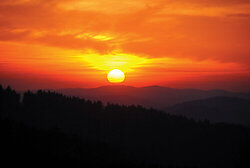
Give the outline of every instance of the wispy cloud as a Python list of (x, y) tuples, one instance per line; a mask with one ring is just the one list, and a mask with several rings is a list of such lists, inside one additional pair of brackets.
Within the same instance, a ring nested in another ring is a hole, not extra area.
[[(15, 51), (21, 49), (15, 45), (10, 46), (9, 43), (23, 45), (22, 52), (27, 54), (22, 55), (23, 58), (33, 55), (34, 60), (37, 55), (42, 58), (42, 55), (29, 50), (35, 46), (39, 46), (38, 52), (49, 50), (47, 48), (55, 48), (60, 54), (53, 55), (58, 60), (65, 59), (62, 51), (71, 53), (74, 51), (91, 62), (91, 60), (103, 61), (106, 56), (117, 52), (131, 57), (126, 60), (131, 60), (135, 62), (142, 60), (148, 60), (148, 63), (135, 68), (145, 68), (149, 65), (156, 71), (158, 65), (155, 61), (160, 59), (164, 64), (162, 68), (166, 70), (170, 70), (168, 66), (168, 59), (175, 59), (173, 71), (187, 71), (192, 68), (191, 64), (206, 66), (203, 68), (211, 68), (209, 61), (221, 68), (225, 67), (230, 68), (233, 63), (233, 71), (247, 71), (250, 64), (250, 50), (249, 46), (250, 42), (250, 0), (188, 0), (190, 1), (182, 0), (175, 1), (169, 0), (123, 0), (119, 1), (115, 0), (94, 0), (90, 1), (78, 0), (0, 0), (0, 40), (2, 46), (9, 46), (11, 50), (7, 54), (5, 48), (0, 48), (1, 60), (4, 56), (13, 55), (20, 57)], [(88, 61), (84, 62), (83, 64), (77, 64), (78, 70), (80, 66), (92, 67)], [(189, 60), (188, 64), (183, 64), (183, 60)], [(182, 64), (185, 68), (176, 66)], [(216, 72), (216, 68), (210, 70)], [(200, 64), (205, 61), (207, 64)], [(96, 54), (89, 54), (91, 52)]]

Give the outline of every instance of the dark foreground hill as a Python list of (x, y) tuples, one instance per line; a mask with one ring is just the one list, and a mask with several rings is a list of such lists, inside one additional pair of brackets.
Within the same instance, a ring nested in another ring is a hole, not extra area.
[(115, 103), (123, 105), (141, 105), (145, 107), (151, 107), (164, 110), (168, 106), (170, 106), (188, 101), (196, 100), (200, 99), (204, 99), (217, 96), (232, 97), (250, 99), (250, 93), (243, 93), (231, 92), (220, 90), (209, 90), (209, 91), (193, 89), (177, 89), (165, 87), (156, 86), (140, 87), (135, 87), (120, 85), (113, 85), (111, 86), (104, 86), (96, 88), (91, 88), (87, 89), (81, 88), (66, 89), (56, 90), (54, 91), (70, 96), (74, 96), (82, 98), (86, 98), (92, 100), (100, 100), (104, 103), (110, 102), (111, 103)]
[[(1, 145), (1, 151), (5, 156), (4, 161), (11, 160), (11, 164), (18, 162), (21, 167), (35, 159), (37, 165), (46, 165), (59, 167), (63, 166), (72, 167), (170, 167), (228, 167), (241, 167), (245, 166), (249, 167), (250, 139), (250, 133), (248, 128), (241, 126), (226, 124), (211, 124), (208, 122), (198, 122), (182, 117), (171, 115), (152, 109), (146, 109), (140, 106), (124, 106), (109, 104), (105, 106), (100, 102), (93, 102), (78, 98), (72, 97), (67, 97), (56, 93), (40, 91), (36, 93), (26, 92), (23, 97), (23, 101), (20, 103), (20, 95), (9, 88), (4, 89), (0, 86), (0, 106), (1, 110), (0, 114), (2, 118), (0, 122), (2, 138), (4, 141)], [(31, 164), (31, 166), (38, 167)]]
[(212, 122), (220, 122), (231, 123), (249, 125), (250, 127), (250, 101), (249, 99), (245, 99), (228, 97), (215, 97), (206, 99), (200, 100), (198, 100), (182, 103), (166, 108), (165, 111), (172, 114), (186, 116), (184, 117), (191, 118), (197, 120), (208, 120)]

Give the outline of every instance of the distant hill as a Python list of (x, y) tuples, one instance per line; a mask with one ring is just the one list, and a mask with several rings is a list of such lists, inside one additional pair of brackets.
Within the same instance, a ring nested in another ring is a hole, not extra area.
[(114, 85), (110, 86), (104, 86), (96, 88), (91, 88), (87, 89), (81, 88), (75, 88), (54, 90), (65, 95), (78, 97), (82, 98), (86, 98), (92, 100), (100, 100), (105, 103), (109, 102), (114, 103), (128, 105), (137, 104), (141, 105), (145, 107), (151, 107), (159, 109), (164, 109), (168, 106), (170, 106), (188, 101), (196, 100), (200, 99), (204, 99), (217, 96), (230, 97), (234, 97), (241, 98), (250, 99), (250, 93), (231, 92), (220, 90), (209, 90), (209, 91), (193, 89), (177, 89), (165, 87), (156, 86), (140, 87), (135, 87), (120, 85)]
[(172, 114), (185, 116), (196, 120), (208, 120), (214, 122), (221, 122), (232, 123), (249, 125), (250, 127), (250, 100), (246, 99), (227, 97), (215, 97), (206, 99), (200, 100), (198, 100), (187, 102), (182, 103), (166, 108), (165, 111)]

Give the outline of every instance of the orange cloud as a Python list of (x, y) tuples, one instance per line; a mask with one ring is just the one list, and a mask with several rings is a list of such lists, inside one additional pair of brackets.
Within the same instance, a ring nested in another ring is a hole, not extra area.
[[(105, 84), (104, 80), (106, 71), (110, 68), (118, 67), (125, 70), (133, 77), (127, 80), (128, 84), (133, 84), (132, 79), (142, 84), (149, 73), (157, 78), (149, 80), (148, 84), (158, 83), (163, 84), (170, 80), (165, 74), (172, 75), (171, 79), (178, 81), (188, 73), (206, 77), (208, 72), (213, 75), (220, 73), (227, 73), (235, 77), (235, 73), (249, 74), (250, 58), (250, 37), (250, 4), (249, 0), (207, 0), (203, 1), (197, 0), (186, 1), (182, 0), (177, 1), (163, 0), (152, 1), (148, 0), (93, 0), (88, 2), (83, 0), (49, 0), (1, 0), (0, 5), (0, 54), (0, 71), (6, 74), (11, 73), (17, 69), (25, 74), (30, 73), (49, 75), (56, 74), (58, 79), (65, 79), (83, 82), (82, 76), (84, 71), (84, 78), (92, 83)], [(164, 78), (158, 76), (158, 74), (164, 75)]]

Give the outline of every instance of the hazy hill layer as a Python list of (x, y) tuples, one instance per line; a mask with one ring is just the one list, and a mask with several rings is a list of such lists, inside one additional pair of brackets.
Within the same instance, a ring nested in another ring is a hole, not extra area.
[(250, 93), (243, 93), (231, 92), (220, 90), (212, 90), (208, 91), (192, 89), (176, 89), (164, 87), (157, 86), (139, 87), (135, 87), (119, 85), (115, 85), (111, 86), (105, 86), (97, 88), (85, 89), (84, 88), (66, 89), (57, 90), (57, 92), (70, 96), (75, 96), (83, 98), (87, 98), (93, 100), (100, 100), (106, 103), (108, 102), (128, 105), (137, 104), (141, 105), (145, 107), (151, 107), (159, 109), (164, 109), (168, 106), (171, 106), (180, 103), (193, 100), (204, 99), (217, 96), (232, 97), (244, 98), (249, 99), (250, 97)]
[(206, 99), (200, 100), (198, 100), (182, 103), (166, 108), (165, 111), (172, 114), (186, 116), (186, 117), (198, 120), (208, 120), (214, 122), (223, 122), (241, 124), (250, 125), (250, 100), (248, 99), (244, 99), (228, 97), (215, 97)]

